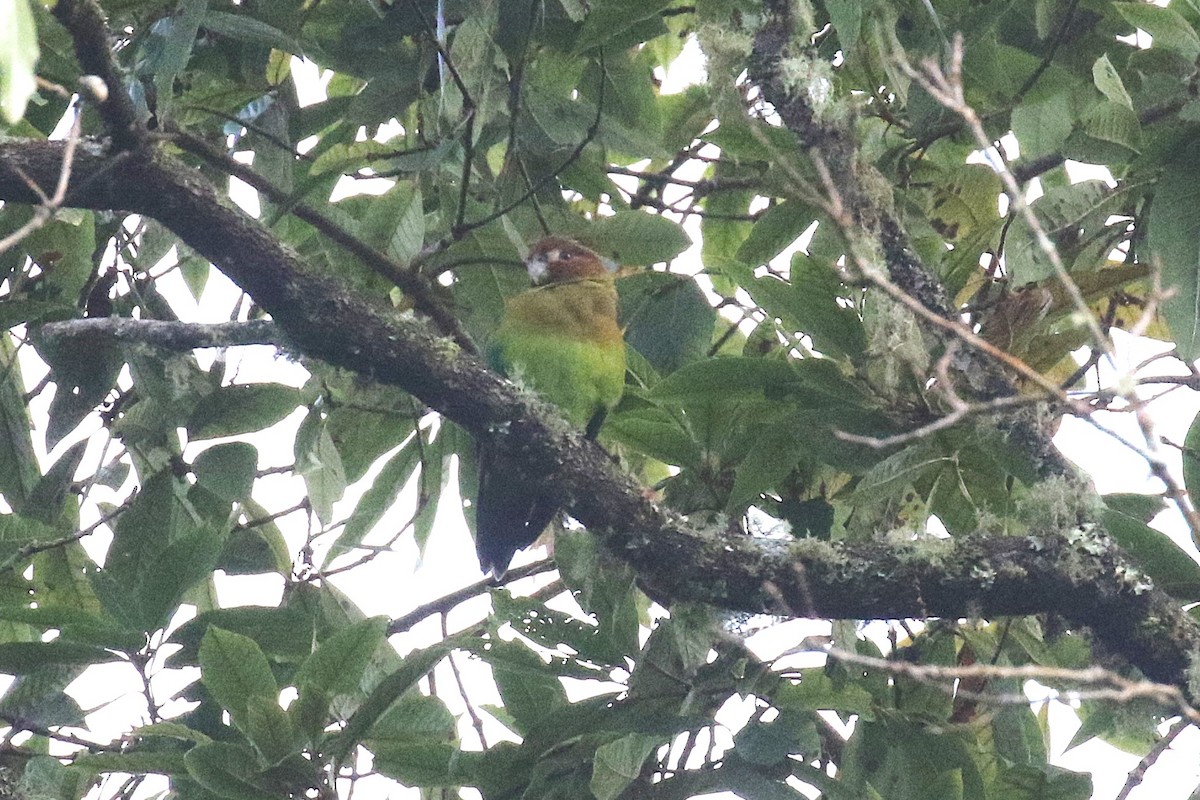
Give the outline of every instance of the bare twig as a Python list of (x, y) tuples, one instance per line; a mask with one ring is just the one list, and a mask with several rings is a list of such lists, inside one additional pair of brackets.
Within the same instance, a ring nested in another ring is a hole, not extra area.
[[(424, 604), (403, 615), (392, 620), (388, 627), (388, 636), (409, 630), (417, 623), (428, 617), (448, 610), (472, 598), (485, 593), (498, 585), (490, 579), (484, 579), (433, 601)], [(520, 567), (513, 568), (507, 571), (501, 585), (506, 585), (522, 579), (556, 569), (554, 560), (543, 560)]]
[[(1116, 364), (1116, 356), (1112, 344), (1062, 260), (1058, 250), (1025, 197), (1017, 180), (1002, 158), (988, 161), (1001, 180), (1014, 212), (1020, 215), (1033, 234), (1039, 248), (1047, 259), (1081, 319), (1085, 320), (1095, 348)], [(946, 108), (958, 114), (983, 150), (992, 150), (994, 145), (987, 135), (979, 116), (966, 101), (962, 81), (963, 41), (961, 34), (956, 34), (951, 49), (949, 71), (945, 73), (936, 61), (925, 60), (922, 71), (915, 70), (899, 51), (895, 56), (902, 69)], [(1145, 445), (1135, 449), (1166, 488), (1167, 493), (1187, 523), (1194, 542), (1200, 543), (1200, 515), (1184, 489), (1174, 477), (1162, 453), (1160, 440), (1144, 403), (1138, 396), (1134, 384), (1119, 394), (1133, 408)], [(1143, 332), (1152, 322), (1162, 295), (1159, 279), (1153, 276), (1154, 286), (1142, 315), (1132, 328)]]
[(4, 253), (49, 221), (62, 205), (65, 199), (70, 180), (71, 171), (81, 134), (82, 119), (81, 108), (78, 104), (72, 110), (74, 118), (66, 140), (59, 174), (53, 194), (49, 196), (35, 183), (26, 178), (26, 182), (30, 189), (41, 198), (41, 203), (36, 207), (30, 219), (19, 228), (0, 240), (0, 253)]
[[(481, 747), (485, 752), (488, 748), (488, 744), (483, 727), (483, 722), (469, 696), (460, 671), (454, 658), (455, 654), (452, 652), (446, 656), (458, 690), (478, 738)], [(449, 639), (450, 634), (448, 628), (447, 613), (443, 611), (440, 615), (441, 633), (443, 640)]]
[(943, 690), (952, 695), (956, 694), (999, 705), (1026, 705), (1031, 701), (1023, 694), (986, 694), (964, 693), (954, 685), (962, 679), (977, 678), (1019, 680), (1057, 681), (1100, 687), (1085, 691), (1054, 692), (1057, 696), (1069, 699), (1107, 700), (1117, 702), (1127, 702), (1137, 699), (1147, 699), (1180, 715), (1192, 723), (1200, 722), (1200, 711), (1193, 707), (1178, 687), (1149, 681), (1132, 681), (1106, 668), (1096, 667), (1074, 669), (1036, 665), (1004, 666), (977, 663), (969, 665), (951, 666), (924, 664), (866, 656), (827, 646), (826, 651), (830, 658), (845, 663), (872, 668), (895, 675), (900, 675)]
[(184, 149), (200, 157), (227, 174), (240, 179), (275, 202), (290, 209), (295, 216), (309, 224), (363, 261), (368, 267), (400, 288), (411, 301), (416, 309), (430, 317), (443, 333), (450, 336), (469, 353), (478, 350), (459, 321), (434, 294), (433, 286), (410, 264), (407, 268), (348, 232), (317, 210), (295, 199), (249, 167), (236, 161), (198, 137), (183, 131), (174, 131), (171, 139)]
[(1135, 768), (1128, 774), (1126, 782), (1114, 800), (1127, 800), (1131, 792), (1141, 784), (1147, 772), (1171, 746), (1176, 738), (1191, 726), (1182, 720), (1177, 720), (1166, 733), (1141, 760)]

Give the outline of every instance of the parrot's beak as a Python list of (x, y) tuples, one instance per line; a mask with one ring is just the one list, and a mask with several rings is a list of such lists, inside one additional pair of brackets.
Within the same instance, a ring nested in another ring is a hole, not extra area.
[(535, 284), (541, 284), (549, 277), (549, 273), (547, 256), (545, 253), (531, 256), (526, 262), (526, 267), (531, 280)]

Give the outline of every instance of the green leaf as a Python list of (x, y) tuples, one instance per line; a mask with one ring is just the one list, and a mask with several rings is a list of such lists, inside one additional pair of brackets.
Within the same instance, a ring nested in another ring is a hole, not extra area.
[(811, 714), (806, 712), (784, 711), (772, 721), (765, 723), (752, 720), (735, 735), (734, 742), (738, 755), (750, 763), (766, 766), (784, 763), (791, 755), (810, 756), (820, 750), (820, 740)]
[(35, 68), (39, 53), (37, 31), (28, 0), (0, 0), (0, 18), (6, 21), (0, 29), (0, 111), (7, 122), (14, 123), (24, 116), (27, 101), (36, 93)]
[(200, 25), (207, 30), (218, 35), (250, 43), (263, 45), (298, 56), (305, 56), (302, 47), (296, 40), (282, 31), (262, 21), (244, 14), (236, 14), (208, 9), (204, 12)]
[(424, 243), (425, 223), (421, 192), (414, 182), (400, 180), (384, 195), (371, 199), (362, 222), (361, 238), (401, 264), (407, 264), (419, 253)]
[(793, 428), (785, 428), (781, 426), (763, 425), (745, 457), (735, 469), (735, 480), (726, 505), (726, 513), (733, 515), (743, 512), (747, 506), (754, 503), (761, 494), (772, 489), (797, 466), (809, 450), (805, 437)]
[(440, 698), (411, 692), (401, 697), (372, 728), (369, 741), (373, 750), (384, 747), (403, 747), (409, 743), (432, 739), (448, 741), (456, 737), (456, 719)]
[(1200, 565), (1185, 551), (1176, 544), (1165, 534), (1150, 527), (1137, 519), (1111, 509), (1105, 509), (1102, 517), (1106, 529), (1121, 546), (1136, 559), (1138, 566), (1142, 568), (1158, 587), (1185, 601), (1200, 601)]
[(382, 773), (408, 786), (419, 786), (423, 788), (452, 787), (478, 784), (477, 771), (484, 754), (464, 751), (453, 745), (443, 742), (420, 741), (410, 743), (401, 748), (388, 748), (377, 753), (374, 763)]
[(602, 218), (589, 228), (588, 232), (602, 253), (611, 253), (623, 264), (647, 265), (670, 261), (692, 245), (690, 238), (679, 224), (663, 216), (637, 211), (623, 211)]
[(545, 604), (529, 598), (514, 598), (509, 592), (497, 590), (492, 592), (491, 598), (496, 619), (508, 621), (514, 629), (530, 640), (551, 650), (563, 651), (564, 644), (574, 660), (588, 662), (595, 665), (615, 665), (623, 663), (623, 650), (607, 637), (606, 631), (593, 621), (586, 622), (574, 616), (549, 608)]
[(1013, 800), (1087, 800), (1093, 796), (1093, 784), (1091, 775), (1074, 772), (1051, 765), (1040, 768), (1026, 765), (1017, 764), (1010, 766), (1002, 767), (992, 785), (990, 795)]
[(345, 527), (330, 547), (329, 556), (330, 561), (352, 550), (359, 545), (396, 501), (407, 483), (413, 476), (423, 453), (423, 447), (415, 437), (389, 458), (368, 489), (363, 494), (347, 521)]
[[(199, 28), (207, 9), (207, 0), (182, 0), (177, 13), (160, 18), (149, 30), (151, 34), (143, 40), (139, 49), (138, 69), (136, 73), (139, 78), (153, 78), (161, 111), (166, 109), (174, 96), (172, 85), (177, 77), (183, 72), (191, 57)], [(118, 87), (109, 87), (110, 93)]]
[(1109, 101), (1123, 105), (1130, 109), (1133, 109), (1132, 101), (1118, 73), (1106, 53), (1095, 61), (1092, 68), (1092, 76), (1094, 84)]
[(301, 665), (294, 679), (296, 686), (308, 684), (331, 697), (356, 690), (375, 653), (386, 638), (387, 618), (377, 617), (355, 624), (341, 630), (321, 643), (308, 659)]
[(835, 270), (802, 253), (797, 253), (792, 256), (790, 275), (792, 290), (789, 304), (800, 325), (799, 329), (811, 337), (815, 348), (823, 353), (842, 354), (852, 357), (860, 356), (866, 348), (866, 335), (862, 322), (854, 308), (843, 305), (848, 294)]
[(652, 400), (669, 402), (673, 401), (718, 400), (767, 394), (779, 396), (798, 383), (797, 374), (787, 362), (760, 358), (721, 357), (688, 364), (650, 389), (649, 395)]
[(252, 695), (247, 700), (245, 720), (245, 733), (266, 764), (276, 765), (289, 756), (299, 751), (298, 741), (288, 712), (281, 708), (275, 699), (259, 695)]
[(258, 453), (254, 446), (244, 442), (232, 442), (213, 446), (200, 453), (193, 462), (192, 466), (198, 482), (222, 500), (230, 502), (239, 502), (250, 497), (257, 469)]
[(133, 774), (186, 775), (185, 754), (174, 752), (135, 752), (113, 752), (85, 753), (72, 761), (73, 767), (98, 773), (107, 772), (116, 772)]
[(692, 466), (699, 461), (701, 454), (700, 447), (675, 418), (664, 409), (656, 407), (646, 407), (618, 413), (609, 417), (605, 424), (604, 431), (605, 436), (626, 445), (643, 454), (675, 466)]
[(863, 4), (855, 0), (826, 0), (825, 5), (841, 45), (848, 53), (854, 50), (860, 37), (863, 14)]
[(604, 660), (613, 660), (613, 655), (633, 657), (639, 650), (639, 593), (636, 588), (634, 572), (628, 564), (613, 557), (602, 550), (594, 537), (582, 531), (564, 531), (558, 533), (555, 538), (555, 557), (564, 583), (572, 590), (579, 605), (596, 619), (599, 629), (597, 633), (599, 642), (606, 652)]
[(248, 637), (215, 627), (209, 628), (202, 641), (199, 650), (199, 661), (202, 681), (217, 702), (228, 711), (236, 724), (245, 730), (250, 699), (260, 697), (277, 703), (279, 690), (265, 655), (256, 643)]
[(252, 639), (263, 652), (273, 660), (298, 664), (312, 652), (313, 622), (310, 615), (296, 608), (288, 607), (278, 608), (246, 606), (204, 612), (175, 630), (168, 641), (181, 647), (168, 657), (168, 664), (174, 668), (198, 663), (200, 645), (209, 629), (214, 628), (237, 633)]
[(1190, 361), (1200, 358), (1200, 214), (1195, 213), (1200, 204), (1200, 168), (1195, 157), (1200, 151), (1191, 147), (1188, 152), (1170, 164), (1158, 182), (1148, 217), (1148, 242), (1157, 267), (1161, 269), (1164, 288), (1174, 291), (1162, 304), (1163, 315), (1172, 333), (1181, 358)]
[(695, 281), (664, 272), (644, 272), (617, 280), (620, 303), (621, 325), (626, 328), (626, 342), (640, 353), (660, 374), (668, 375), (684, 364), (704, 357), (711, 342), (717, 315)]
[(1042, 99), (1028, 99), (1020, 104), (1012, 111), (1011, 118), (1012, 129), (1020, 144), (1022, 161), (1060, 151), (1073, 128), (1074, 113), (1069, 93), (1058, 93)]
[(40, 471), (33, 447), (31, 433), (32, 425), (23, 396), (25, 390), (22, 371), (16, 359), (11, 337), (8, 332), (0, 333), (0, 490), (11, 507), (22, 507), (39, 479)]
[(596, 4), (590, 8), (581, 30), (575, 42), (574, 52), (578, 54), (602, 44), (627, 31), (648, 18), (656, 18), (661, 10), (670, 5), (670, 0), (611, 0), (602, 4)]
[(56, 524), (62, 512), (67, 496), (78, 468), (82, 461), (88, 442), (84, 440), (67, 449), (36, 485), (21, 510), (23, 516), (50, 525)]
[(36, 668), (16, 677), (0, 699), (0, 715), (7, 719), (20, 719), (43, 727), (62, 726), (85, 727), (85, 713), (78, 703), (66, 693), (65, 689), (81, 675), (86, 666), (69, 664), (52, 664)]
[(329, 432), (324, 418), (319, 410), (311, 409), (297, 432), (294, 444), (295, 471), (303, 477), (314, 513), (324, 525), (332, 524), (333, 516), (332, 505), (340, 499), (346, 490), (346, 479), (340, 456)]
[(525, 645), (497, 640), (490, 641), (485, 649), (475, 648), (475, 652), (490, 666), (505, 709), (513, 718), (521, 732), (527, 733), (536, 727), (551, 712), (567, 704), (566, 694), (552, 666), (547, 665)]
[(653, 751), (665, 743), (661, 737), (637, 734), (630, 734), (596, 748), (589, 786), (596, 800), (616, 800), (638, 776), (646, 760)]
[(277, 800), (278, 796), (256, 786), (250, 779), (257, 773), (256, 755), (248, 746), (221, 742), (212, 742), (192, 747), (183, 758), (189, 775), (199, 784), (217, 796), (234, 800)]
[(345, 758), (401, 696), (410, 689), (460, 643), (459, 637), (450, 637), (430, 647), (409, 653), (403, 660), (401, 666), (383, 679), (367, 698), (350, 717), (342, 731), (333, 738), (329, 745), (328, 753), (338, 760)]
[(743, 263), (750, 265), (767, 264), (782, 251), (796, 242), (803, 232), (814, 223), (815, 217), (814, 212), (804, 203), (786, 200), (773, 206), (755, 222), (749, 236), (737, 251), (736, 258)]
[(810, 710), (814, 711), (823, 710), (835, 711), (845, 715), (857, 715), (868, 721), (874, 719), (876, 711), (875, 701), (869, 690), (857, 683), (833, 680), (822, 668), (800, 670), (800, 679), (780, 682), (771, 693), (773, 704), (782, 709)]
[(94, 783), (94, 774), (86, 771), (64, 766), (57, 758), (33, 756), (28, 762), (14, 793), (31, 798), (51, 798), (55, 800), (78, 800), (86, 794)]
[(206, 398), (196, 408), (187, 423), (188, 436), (193, 440), (240, 435), (265, 429), (284, 419), (304, 402), (302, 393), (295, 388), (273, 383), (239, 384), (221, 387)]
[(1172, 8), (1139, 2), (1115, 2), (1112, 6), (1126, 21), (1150, 34), (1154, 38), (1153, 47), (1162, 47), (1177, 53), (1190, 62), (1195, 61), (1200, 54), (1200, 38), (1191, 24), (1178, 12)]
[(10, 642), (0, 643), (0, 673), (15, 675), (27, 674), (41, 667), (52, 665), (86, 665), (110, 662), (116, 660), (116, 656), (104, 649), (71, 642), (54, 640), (49, 642)]

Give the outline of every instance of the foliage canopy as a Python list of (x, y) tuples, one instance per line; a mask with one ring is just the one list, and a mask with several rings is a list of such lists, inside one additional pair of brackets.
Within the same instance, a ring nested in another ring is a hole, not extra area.
[[(1141, 756), (1164, 746), (1155, 726), (1173, 715), (1191, 721), (1200, 632), (1182, 609), (1200, 599), (1200, 565), (1147, 523), (1169, 503), (1195, 523), (1184, 489), (1200, 490), (1200, 427), (1189, 433), (1179, 482), (1141, 404), (1156, 382), (1200, 389), (1199, 101), (1200, 5), (1084, 0), (656, 0), (243, 0), (0, 0), (0, 425), (0, 671), (16, 677), (0, 700), (0, 717), (20, 739), (2, 777), (30, 797), (128, 796), (164, 785), (186, 800), (340, 796), (387, 781), (445, 797), (471, 786), (487, 798), (683, 798), (726, 789), (744, 797), (918, 798), (1089, 798), (1091, 779), (1048, 764), (1048, 716), (1013, 697), (1029, 676), (1083, 695), (1078, 743), (1097, 736)], [(527, 284), (520, 256), (547, 231), (573, 237), (635, 270), (619, 281), (630, 363), (625, 396), (600, 437), (620, 468), (535, 398), (488, 372), (477, 357), (512, 294)], [(454, 521), (474, 495), (477, 445), (499, 448), (557, 494), (578, 522), (556, 533), (553, 560), (515, 569), (509, 586), (412, 597), (421, 568), (388, 552), (398, 542), (421, 553), (462, 534)], [(1164, 494), (1099, 497), (1050, 442), (1060, 417), (1136, 407), (1146, 435), (1140, 449)], [(112, 738), (90, 729), (72, 683), (117, 668), (141, 682), (145, 702)], [(1118, 328), (1173, 342), (1180, 378), (1134, 371), (1096, 388)], [(388, 584), (390, 618), (367, 615), (358, 593), (376, 562), (415, 573)], [(827, 618), (832, 655), (806, 653), (777, 617)], [(283, 589), (248, 606), (218, 590), (221, 576), (272, 576)], [(746, 645), (753, 613), (775, 614), (770, 658)], [(492, 613), (446, 622), (451, 609), (483, 595)], [(249, 344), (275, 344), (305, 375), (251, 353)], [(1087, 674), (1098, 645), (1115, 671)]]

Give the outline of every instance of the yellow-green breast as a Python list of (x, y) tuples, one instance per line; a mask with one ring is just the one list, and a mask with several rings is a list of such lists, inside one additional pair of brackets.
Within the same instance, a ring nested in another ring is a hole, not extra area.
[(622, 332), (617, 323), (617, 295), (612, 279), (598, 278), (555, 283), (523, 292), (507, 300), (505, 317), (494, 338), (490, 354), (494, 367), (531, 388), (560, 408), (571, 422), (583, 429), (598, 412), (607, 411), (619, 401), (623, 390), (626, 365)]

